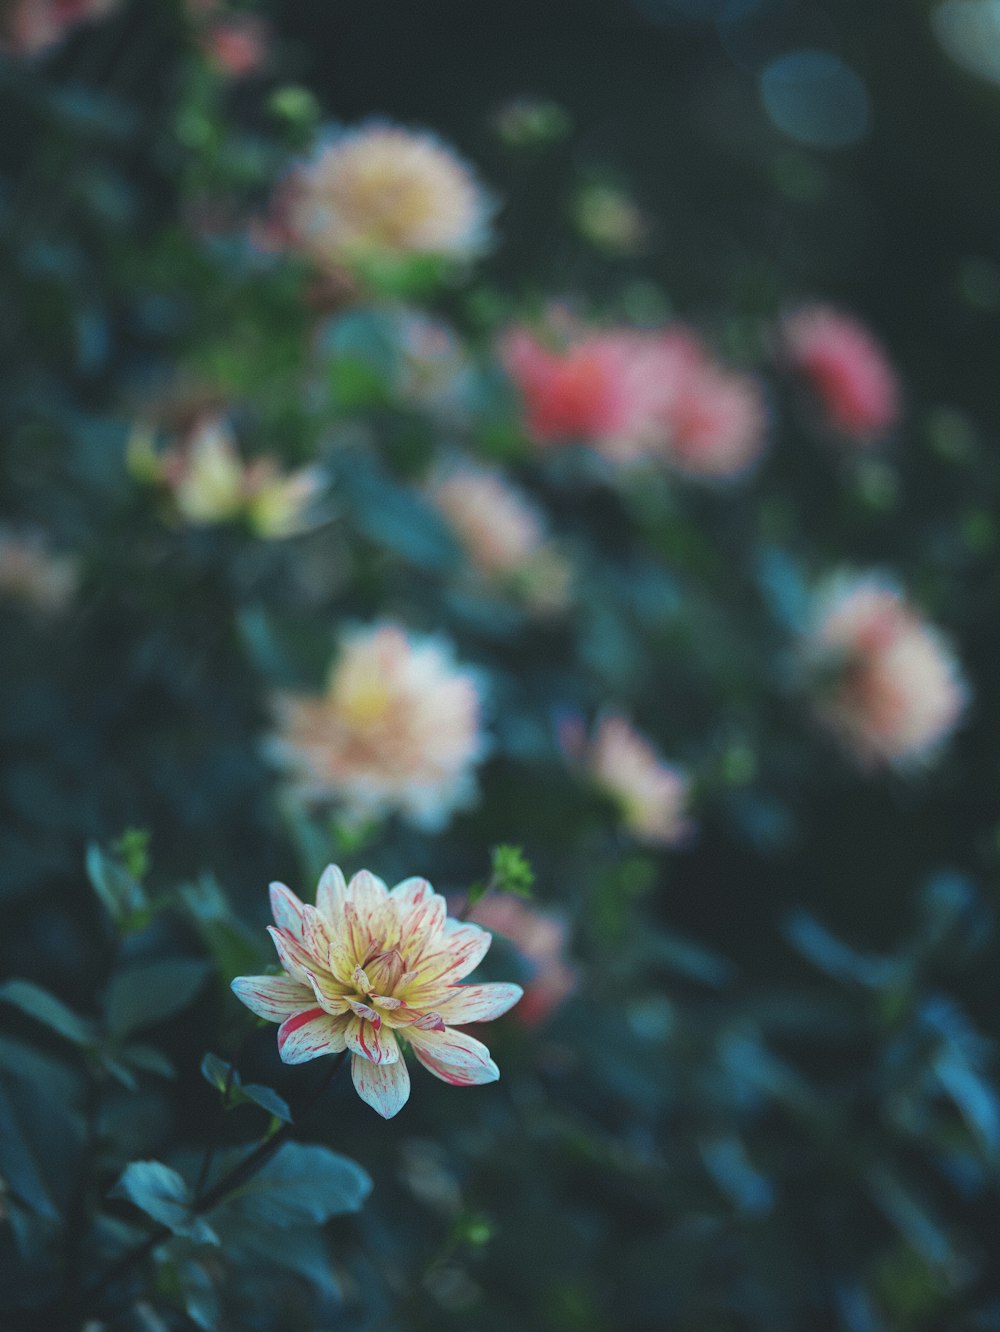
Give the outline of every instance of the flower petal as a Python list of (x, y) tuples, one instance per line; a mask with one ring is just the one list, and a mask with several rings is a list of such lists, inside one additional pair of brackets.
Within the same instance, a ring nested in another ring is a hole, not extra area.
[(319, 879), (316, 902), (317, 908), (327, 921), (335, 925), (341, 918), (346, 897), (347, 887), (345, 877), (337, 865), (328, 865)]
[(377, 1029), (372, 1022), (365, 1018), (353, 1015), (346, 1022), (345, 1033), (347, 1045), (355, 1055), (365, 1058), (376, 1064), (396, 1062), (400, 1057), (399, 1047), (393, 1034), (384, 1024)]
[(352, 1075), (355, 1087), (360, 1097), (384, 1118), (388, 1119), (398, 1113), (409, 1097), (410, 1080), (405, 1061), (401, 1058), (390, 1064), (376, 1064), (355, 1054), (352, 1058)]
[(419, 977), (413, 992), (407, 994), (407, 1001), (419, 1006), (416, 994), (431, 983), (453, 983), (462, 979), (478, 965), (490, 947), (492, 935), (477, 925), (449, 920), (441, 934), (431, 945), (431, 951), (421, 956), (414, 965)]
[(274, 926), (267, 927), (275, 946), (281, 963), (289, 975), (305, 984), (309, 984), (314, 971), (315, 959), (311, 958), (293, 936)]
[(522, 986), (510, 983), (488, 983), (480, 985), (455, 986), (449, 995), (436, 1003), (435, 1007), (447, 1023), (460, 1025), (471, 1022), (489, 1021), (508, 1011), (523, 995)]
[(322, 972), (308, 975), (312, 993), (310, 1000), (310, 1005), (316, 1000), (323, 1009), (333, 1015), (339, 1015), (349, 1011), (350, 1003), (334, 981)]
[(439, 1031), (429, 1031), (409, 1026), (406, 1030), (406, 1038), (410, 1043), (418, 1059), (431, 1073), (452, 1085), (465, 1086), (488, 1083), (499, 1079), (499, 1071), (486, 1046), (473, 1037), (450, 1028)]
[(388, 894), (388, 890), (383, 880), (366, 870), (362, 870), (354, 875), (347, 886), (348, 899), (353, 902), (364, 920), (384, 903)]
[[(433, 892), (426, 880), (406, 880), (393, 891), (393, 901), (398, 890), (412, 884), (417, 886), (400, 895), (400, 935), (404, 944), (413, 940), (421, 940), (429, 944), (434, 941), (444, 928), (447, 920), (447, 903), (443, 896)], [(427, 888), (426, 892), (419, 892), (420, 885)]]
[(341, 1052), (346, 1048), (345, 1031), (347, 1018), (330, 1016), (323, 1009), (313, 1007), (287, 1018), (277, 1032), (279, 1054), (283, 1062), (290, 1064), (298, 1064), (323, 1055)]
[(270, 903), (275, 924), (301, 942), (303, 933), (304, 904), (287, 886), (279, 882), (272, 882), (269, 886)]
[(270, 1021), (283, 1022), (287, 1017), (312, 1005), (314, 1001), (311, 988), (290, 976), (262, 976), (238, 977), (232, 981), (231, 988), (238, 998), (255, 1014)]

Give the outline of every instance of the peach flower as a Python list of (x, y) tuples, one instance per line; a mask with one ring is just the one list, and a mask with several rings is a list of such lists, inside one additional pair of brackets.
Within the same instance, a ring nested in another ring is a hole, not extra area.
[(305, 798), (341, 801), (351, 817), (362, 819), (397, 812), (414, 825), (428, 829), (441, 828), (455, 809), (471, 804), (477, 794), (472, 770), (486, 749), (480, 723), (480, 693), (473, 672), (455, 667), (449, 647), (437, 641), (412, 636), (395, 624), (382, 624), (348, 635), (331, 670), (325, 691), (319, 695), (283, 695), (276, 700), (278, 732), (270, 744), (274, 756), (291, 771)]
[(485, 1044), (452, 1026), (494, 1020), (521, 998), (521, 987), (505, 983), (460, 984), (485, 956), (492, 938), (484, 928), (448, 917), (446, 902), (423, 878), (408, 878), (392, 888), (365, 869), (346, 881), (338, 866), (328, 866), (319, 881), (316, 906), (305, 905), (285, 886), (276, 882), (269, 887), (275, 927), (269, 927), (285, 975), (240, 977), (231, 982), (234, 993), (258, 1016), (280, 1024), (276, 1039), (281, 1060), (292, 1065), (350, 1049), (353, 1081), (360, 1097), (386, 1119), (396, 1115), (409, 1098), (410, 1082), (404, 1056), (407, 1047), (433, 1075), (456, 1087), (496, 1082), (500, 1073)]
[(432, 134), (374, 122), (336, 136), (294, 174), (285, 191), (288, 226), (296, 244), (322, 268), (333, 271), (367, 261), (425, 256), (456, 260), (472, 258), (486, 247), (491, 204), (470, 167)]
[(547, 540), (544, 518), (541, 511), (507, 481), (500, 471), (465, 463), (440, 470), (431, 480), (428, 497), (453, 528), (468, 553), (473, 566), (485, 579), (507, 584), (540, 609), (556, 609), (565, 604), (570, 572), (567, 564)]
[(897, 589), (877, 576), (835, 579), (819, 596), (814, 621), (804, 643), (804, 652), (817, 684), (816, 714), (863, 766), (902, 765), (929, 757), (956, 725), (968, 702), (968, 689), (952, 649), (940, 633), (922, 619)]
[(576, 988), (578, 983), (577, 969), (566, 960), (568, 930), (564, 918), (557, 913), (539, 910), (531, 904), (509, 894), (493, 894), (484, 898), (471, 909), (469, 919), (506, 938), (523, 958), (530, 972), (522, 1000), (514, 1016), (525, 1026), (535, 1026), (543, 1023)]
[(669, 847), (683, 842), (692, 829), (687, 814), (690, 781), (681, 770), (663, 760), (651, 744), (621, 716), (607, 716), (600, 721), (587, 753), (587, 766), (593, 780), (618, 806), (625, 826), (637, 839)]
[(117, 0), (13, 0), (0, 22), (0, 49), (9, 49), (17, 54), (28, 55), (41, 54), (59, 42), (74, 28), (82, 23), (104, 17), (115, 7)]
[(783, 355), (789, 366), (804, 379), (820, 403), (831, 427), (856, 443), (864, 445), (892, 430), (901, 416), (901, 392), (897, 376), (885, 353), (866, 328), (850, 316), (823, 306), (808, 306), (790, 315), (783, 322), (781, 332)]
[(0, 597), (21, 601), (43, 611), (53, 613), (63, 610), (71, 600), (77, 587), (77, 566), (71, 558), (52, 554), (43, 533), (33, 529), (22, 532), (0, 525)]

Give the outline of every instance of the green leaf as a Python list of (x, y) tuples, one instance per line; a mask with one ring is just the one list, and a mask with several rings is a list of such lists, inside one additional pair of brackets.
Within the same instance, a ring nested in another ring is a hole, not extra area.
[(228, 1095), (230, 1106), (251, 1102), (264, 1109), (270, 1114), (288, 1123), (293, 1122), (291, 1111), (282, 1097), (271, 1088), (258, 1084), (244, 1084), (238, 1071), (228, 1063), (210, 1051), (203, 1058), (201, 1071), (206, 1080), (222, 1094)]
[(372, 1181), (365, 1171), (354, 1162), (322, 1146), (289, 1142), (284, 1144), (267, 1164), (223, 1204), (229, 1214), (264, 1225), (285, 1228), (310, 1223), (319, 1224), (334, 1216), (358, 1211), (371, 1190)]
[(191, 1239), (197, 1243), (219, 1243), (215, 1233), (205, 1220), (192, 1213), (190, 1194), (186, 1183), (177, 1172), (159, 1162), (150, 1160), (130, 1162), (108, 1196), (127, 1199), (156, 1222), (169, 1228), (174, 1234)]
[[(92, 886), (113, 919), (120, 923), (130, 915), (143, 911), (148, 907), (148, 901), (141, 884), (125, 867), (95, 844), (91, 844), (87, 850), (85, 863), (87, 874)], [(126, 849), (132, 860), (136, 858), (135, 846), (130, 844)]]
[(93, 1046), (96, 1040), (96, 1025), (91, 1021), (79, 1016), (49, 992), (29, 981), (18, 979), (13, 979), (0, 986), (0, 999), (13, 1005), (73, 1043), (85, 1048)]
[(176, 1078), (176, 1071), (172, 1062), (162, 1051), (155, 1047), (144, 1043), (136, 1043), (126, 1046), (121, 1052), (121, 1058), (124, 1063), (140, 1071), (171, 1079)]
[(187, 1006), (204, 982), (210, 969), (207, 963), (194, 959), (171, 959), (137, 964), (115, 974), (109, 984), (105, 1007), (109, 1031), (119, 1039), (138, 1029), (164, 1020)]

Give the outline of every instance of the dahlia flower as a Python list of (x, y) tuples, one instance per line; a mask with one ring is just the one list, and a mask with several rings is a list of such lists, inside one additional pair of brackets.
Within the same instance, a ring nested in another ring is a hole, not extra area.
[(62, 610), (72, 598), (77, 586), (77, 570), (75, 562), (68, 557), (54, 555), (50, 551), (44, 534), (36, 530), (20, 531), (0, 526), (0, 597), (22, 601), (40, 610), (53, 613)]
[(441, 828), (455, 809), (473, 801), (476, 791), (472, 770), (486, 748), (481, 729), (479, 688), (472, 672), (455, 667), (449, 648), (438, 641), (410, 636), (398, 625), (383, 624), (349, 634), (330, 672), (326, 690), (319, 696), (285, 695), (275, 700), (279, 731), (270, 744), (274, 756), (291, 771), (304, 797), (340, 801), (350, 817), (361, 819), (397, 812), (413, 824), (428, 829)]
[(576, 968), (566, 960), (568, 930), (565, 919), (556, 913), (544, 911), (510, 894), (493, 894), (482, 899), (468, 912), (470, 920), (507, 939), (524, 961), (529, 971), (522, 1000), (514, 1016), (524, 1026), (537, 1026), (546, 1020), (552, 1013), (577, 987), (578, 975)]
[(8, 49), (20, 55), (34, 55), (41, 54), (56, 44), (75, 27), (82, 23), (103, 17), (115, 7), (117, 0), (13, 0), (0, 21), (0, 49)]
[(638, 839), (661, 845), (677, 845), (683, 841), (692, 828), (687, 816), (689, 781), (680, 769), (664, 761), (651, 744), (621, 716), (608, 716), (600, 721), (587, 756), (587, 765), (594, 782), (618, 805), (625, 827)]
[(432, 134), (381, 123), (370, 123), (332, 138), (289, 182), (286, 201), (289, 228), (296, 243), (322, 268), (334, 270), (371, 260), (425, 256), (460, 260), (470, 258), (486, 247), (491, 204), (470, 167)]
[(938, 630), (925, 622), (892, 585), (875, 576), (838, 579), (819, 595), (814, 621), (804, 643), (804, 655), (816, 682), (816, 711), (821, 721), (832, 731), (863, 766), (902, 765), (928, 757), (956, 725), (968, 701), (968, 689), (952, 649)]
[(521, 591), (529, 602), (541, 609), (556, 609), (565, 603), (569, 577), (569, 567), (548, 542), (542, 512), (506, 480), (500, 471), (465, 463), (442, 470), (430, 481), (429, 498), (455, 531), (469, 555), (472, 565), (486, 579), (506, 583)]
[(180, 445), (158, 454), (146, 432), (136, 432), (130, 442), (128, 460), (131, 472), (141, 480), (162, 484), (170, 493), (181, 519), (192, 526), (212, 525), (245, 518), (258, 535), (269, 539), (291, 536), (307, 527), (306, 513), (322, 486), (322, 476), (316, 468), (300, 469), (292, 473), (282, 473), (273, 457), (262, 457), (247, 463), (240, 459), (229, 424), (219, 417), (203, 418)]
[(469, 1086), (497, 1081), (500, 1072), (483, 1043), (451, 1026), (492, 1020), (509, 1010), (523, 995), (520, 986), (505, 983), (459, 984), (486, 955), (492, 936), (483, 928), (447, 917), (446, 901), (422, 878), (408, 878), (389, 890), (383, 881), (364, 869), (347, 882), (337, 866), (328, 866), (319, 881), (316, 907), (304, 904), (285, 886), (276, 882), (269, 887), (275, 926), (269, 928), (285, 975), (239, 977), (232, 982), (233, 992), (258, 1016), (281, 1024), (276, 1037), (281, 1060), (292, 1065), (350, 1049), (353, 1081), (360, 1097), (386, 1119), (396, 1115), (409, 1097), (410, 1081), (403, 1053), (407, 1045), (425, 1068), (450, 1085)]
[(809, 306), (784, 319), (781, 332), (783, 355), (791, 369), (802, 376), (820, 403), (831, 427), (856, 443), (865, 444), (891, 430), (898, 422), (901, 412), (901, 392), (896, 374), (883, 350), (866, 328), (850, 316), (824, 306)]

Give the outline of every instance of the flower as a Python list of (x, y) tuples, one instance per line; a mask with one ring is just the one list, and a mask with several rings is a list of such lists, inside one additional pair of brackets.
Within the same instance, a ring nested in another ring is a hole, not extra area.
[(670, 330), (662, 337), (660, 352), (664, 365), (664, 381), (670, 388), (664, 414), (664, 456), (675, 468), (691, 477), (722, 480), (742, 475), (758, 458), (764, 447), (769, 416), (758, 384), (752, 376), (725, 369), (712, 358), (697, 338), (682, 329)]
[(806, 307), (785, 318), (780, 332), (784, 358), (791, 369), (802, 376), (818, 399), (832, 428), (860, 445), (891, 431), (901, 415), (901, 393), (897, 376), (883, 350), (866, 328), (850, 316), (819, 305)]
[(18, 531), (0, 525), (0, 597), (20, 600), (42, 611), (54, 613), (63, 609), (72, 599), (78, 582), (76, 564), (71, 558), (50, 553), (44, 534), (36, 530)]
[(813, 676), (816, 714), (863, 766), (902, 765), (928, 757), (943, 741), (957, 723), (968, 702), (968, 689), (953, 651), (940, 632), (924, 621), (894, 586), (876, 575), (837, 578), (818, 594), (813, 623), (804, 641), (804, 656)]
[(265, 22), (251, 15), (230, 15), (211, 22), (201, 36), (201, 44), (207, 57), (220, 74), (235, 79), (246, 78), (261, 69), (267, 58), (271, 32)]
[(307, 526), (306, 513), (323, 484), (320, 472), (313, 467), (282, 474), (275, 459), (265, 456), (246, 463), (239, 457), (231, 428), (222, 417), (200, 417), (180, 445), (158, 454), (148, 433), (136, 430), (129, 444), (128, 463), (131, 471), (138, 479), (164, 486), (170, 493), (180, 518), (192, 526), (213, 525), (245, 518), (258, 535), (273, 539), (297, 534)]
[(686, 811), (690, 782), (680, 769), (664, 761), (649, 742), (621, 716), (607, 716), (601, 720), (587, 754), (587, 767), (595, 783), (617, 804), (626, 828), (638, 839), (665, 846), (680, 844), (692, 829)]
[(82, 23), (103, 17), (115, 7), (117, 0), (15, 0), (4, 14), (0, 34), (0, 49), (9, 49), (17, 54), (28, 55), (41, 54), (56, 44), (75, 27)]
[(440, 470), (431, 480), (428, 497), (455, 530), (476, 569), (485, 579), (506, 583), (522, 591), (526, 599), (541, 609), (556, 609), (565, 603), (569, 577), (569, 566), (547, 541), (543, 514), (497, 470), (465, 463)]
[(566, 958), (568, 928), (565, 919), (559, 914), (543, 911), (509, 894), (492, 894), (479, 901), (469, 913), (469, 919), (508, 939), (526, 963), (529, 973), (523, 997), (514, 1015), (524, 1026), (536, 1026), (544, 1022), (552, 1013), (578, 986), (578, 971)]
[(304, 904), (285, 885), (275, 882), (269, 887), (275, 926), (269, 928), (285, 975), (238, 977), (231, 989), (257, 1016), (280, 1023), (277, 1036), (280, 1058), (291, 1065), (350, 1049), (354, 1085), (362, 1099), (386, 1119), (396, 1115), (409, 1098), (410, 1083), (404, 1055), (407, 1045), (425, 1068), (450, 1085), (469, 1086), (497, 1081), (500, 1072), (483, 1043), (451, 1026), (492, 1020), (510, 1009), (522, 996), (521, 986), (504, 983), (459, 984), (478, 965), (492, 943), (486, 929), (448, 917), (446, 902), (424, 878), (408, 878), (389, 890), (383, 881), (365, 869), (346, 882), (340, 868), (330, 865), (319, 880), (316, 907)]
[(381, 624), (349, 634), (330, 672), (326, 690), (318, 696), (284, 695), (275, 700), (279, 729), (270, 746), (275, 757), (291, 770), (304, 797), (342, 801), (349, 815), (360, 820), (396, 811), (417, 827), (440, 829), (454, 810), (473, 801), (476, 791), (472, 770), (486, 748), (481, 730), (479, 688), (472, 672), (454, 667), (449, 647), (437, 641), (412, 636), (396, 624)]
[(487, 244), (490, 203), (470, 167), (432, 134), (381, 123), (370, 123), (338, 135), (293, 174), (287, 192), (288, 223), (294, 240), (320, 267), (335, 270), (372, 260), (426, 256), (463, 261), (479, 253)]

